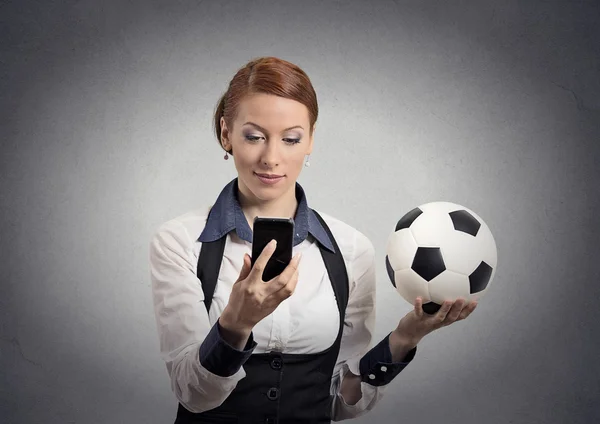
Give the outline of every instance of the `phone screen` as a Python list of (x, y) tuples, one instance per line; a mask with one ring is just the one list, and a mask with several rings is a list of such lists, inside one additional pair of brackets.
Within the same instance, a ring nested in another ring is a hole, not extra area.
[(292, 255), (294, 228), (294, 224), (291, 219), (269, 218), (257, 218), (254, 223), (253, 228), (252, 265), (269, 242), (273, 239), (277, 240), (277, 245), (275, 251), (269, 260), (263, 272), (263, 281), (268, 281), (281, 273), (290, 262)]

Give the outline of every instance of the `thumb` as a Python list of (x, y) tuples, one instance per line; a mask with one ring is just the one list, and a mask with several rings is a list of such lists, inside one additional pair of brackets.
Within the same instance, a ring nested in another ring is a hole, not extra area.
[(251, 269), (251, 259), (249, 255), (248, 254), (244, 254), (243, 263), (242, 270), (241, 268), (240, 274), (236, 282), (239, 282), (247, 278), (250, 273)]
[(416, 300), (414, 306), (415, 313), (418, 318), (422, 317), (424, 312), (422, 308), (422, 299), (420, 296), (416, 298)]

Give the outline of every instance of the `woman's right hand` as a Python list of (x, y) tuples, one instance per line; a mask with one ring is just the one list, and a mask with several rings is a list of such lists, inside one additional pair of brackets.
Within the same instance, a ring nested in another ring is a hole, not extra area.
[(252, 268), (250, 255), (245, 254), (242, 269), (238, 278), (234, 284), (227, 304), (219, 319), (220, 325), (227, 331), (244, 337), (243, 343), (234, 343), (243, 346), (253, 327), (260, 321), (274, 311), (281, 302), (292, 295), (298, 281), (298, 269), (301, 253), (295, 255), (281, 274), (266, 282), (262, 280), (262, 274), (269, 259), (275, 251), (276, 243), (273, 239), (263, 250)]

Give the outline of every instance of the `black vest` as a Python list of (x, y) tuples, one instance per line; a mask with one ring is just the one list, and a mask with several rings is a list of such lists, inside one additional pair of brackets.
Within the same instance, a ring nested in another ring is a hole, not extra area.
[[(276, 352), (253, 354), (243, 365), (246, 375), (220, 406), (201, 413), (191, 413), (179, 402), (175, 424), (200, 423), (215, 424), (220, 423), (235, 424), (330, 424), (332, 400), (330, 389), (334, 366), (338, 357), (349, 290), (348, 275), (341, 252), (330, 230), (321, 216), (313, 210), (329, 236), (335, 249), (334, 254), (319, 244), (320, 251), (335, 293), (340, 317), (340, 328), (335, 342), (326, 350), (316, 354), (295, 354)], [(198, 265), (198, 276), (202, 283), (207, 311), (209, 310), (224, 252), (226, 236), (218, 240), (202, 244)]]

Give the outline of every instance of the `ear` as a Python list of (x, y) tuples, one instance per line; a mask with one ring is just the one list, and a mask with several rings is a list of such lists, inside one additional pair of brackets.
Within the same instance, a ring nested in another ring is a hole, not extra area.
[(308, 148), (307, 154), (311, 154), (313, 149), (314, 138), (314, 134), (316, 129), (316, 125), (313, 127), (313, 131), (311, 136), (310, 136)]
[(223, 148), (227, 151), (231, 151), (231, 144), (229, 134), (229, 130), (225, 122), (224, 117), (221, 117), (220, 121), (221, 131), (221, 144)]

